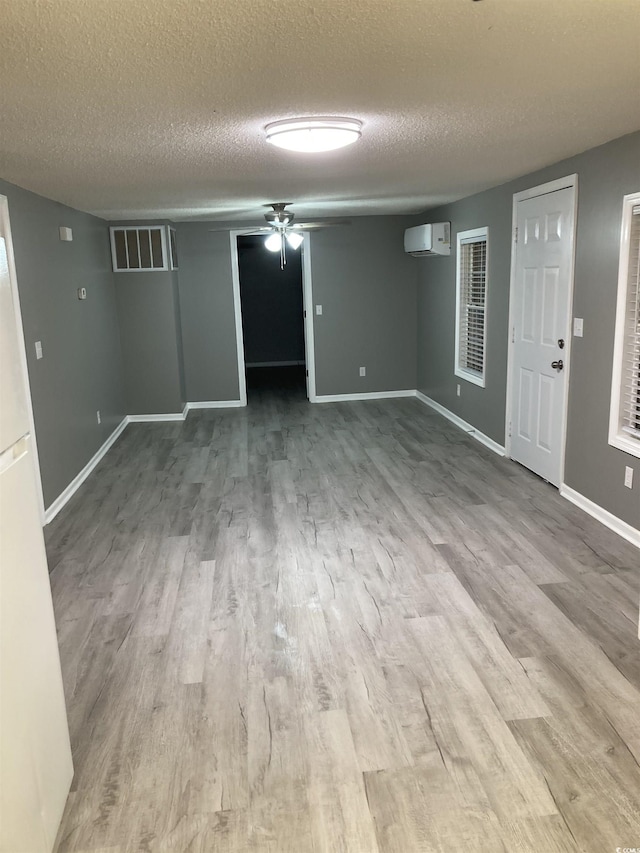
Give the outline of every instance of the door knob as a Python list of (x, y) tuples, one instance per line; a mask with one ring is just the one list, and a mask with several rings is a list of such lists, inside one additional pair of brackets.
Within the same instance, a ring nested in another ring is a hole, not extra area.
[(563, 370), (564, 364), (562, 360), (558, 360), (551, 363), (551, 367), (555, 369), (559, 372)]

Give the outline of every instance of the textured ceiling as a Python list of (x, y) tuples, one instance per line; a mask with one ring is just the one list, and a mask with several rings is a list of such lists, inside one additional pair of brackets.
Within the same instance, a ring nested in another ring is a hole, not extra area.
[[(2, 0), (0, 22), (0, 177), (104, 218), (245, 219), (270, 201), (292, 201), (299, 215), (410, 213), (480, 190), (640, 128), (640, 0), (234, 0)], [(363, 138), (350, 148), (321, 155), (292, 154), (267, 145), (262, 130), (268, 121), (309, 114), (354, 116), (364, 121)]]

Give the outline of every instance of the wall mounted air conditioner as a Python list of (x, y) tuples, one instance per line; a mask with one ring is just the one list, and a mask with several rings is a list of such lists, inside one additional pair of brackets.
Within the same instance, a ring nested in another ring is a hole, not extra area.
[(404, 248), (405, 252), (415, 257), (432, 256), (450, 256), (450, 222), (444, 222), (417, 226), (405, 230), (404, 237)]

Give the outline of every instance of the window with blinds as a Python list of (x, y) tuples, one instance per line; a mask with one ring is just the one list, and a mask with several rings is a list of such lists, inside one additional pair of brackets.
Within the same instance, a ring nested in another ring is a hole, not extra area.
[(473, 383), (484, 386), (485, 382), (485, 359), (488, 231), (488, 230), (488, 227), (457, 233), (457, 270), (455, 374)]
[(618, 286), (618, 296), (609, 442), (614, 445), (640, 458), (640, 193), (624, 196), (623, 205), (622, 232)]

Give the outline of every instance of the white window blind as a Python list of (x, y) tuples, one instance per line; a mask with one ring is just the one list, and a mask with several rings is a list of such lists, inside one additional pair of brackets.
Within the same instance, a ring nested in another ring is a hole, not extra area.
[(629, 235), (629, 259), (628, 268), (622, 364), (621, 412), (623, 429), (640, 439), (640, 204), (633, 206)]
[(486, 298), (487, 288), (487, 229), (478, 229), (471, 232), (464, 232), (458, 235), (457, 279), (457, 321), (456, 374), (479, 384), (484, 384), (485, 364)]
[(618, 283), (618, 293), (609, 433), (610, 444), (640, 458), (640, 192), (623, 197), (622, 231)]

